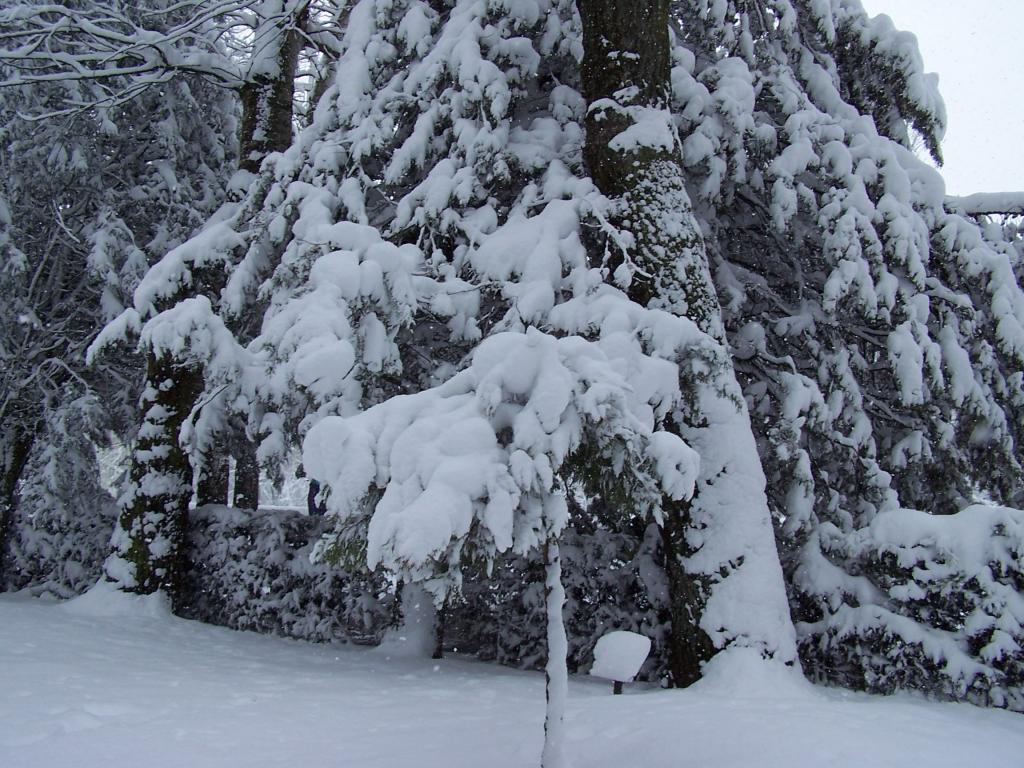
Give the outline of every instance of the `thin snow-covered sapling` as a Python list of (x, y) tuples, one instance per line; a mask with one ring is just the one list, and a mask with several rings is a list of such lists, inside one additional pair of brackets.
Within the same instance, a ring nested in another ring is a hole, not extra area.
[(617, 695), (622, 693), (623, 683), (632, 682), (639, 672), (651, 649), (651, 639), (645, 636), (631, 631), (618, 630), (607, 633), (598, 640), (594, 650), (594, 662), (589, 675), (605, 678), (613, 681), (613, 693)]
[(367, 567), (382, 569), (431, 592), (436, 604), (460, 587), (464, 564), (470, 557), (490, 565), (505, 551), (523, 555), (538, 548), (544, 553), (548, 656), (543, 768), (565, 768), (564, 715), (568, 684), (559, 540), (569, 521), (564, 478), (572, 475), (574, 463), (591, 457), (612, 467), (614, 477), (646, 515), (664, 498), (691, 499), (700, 464), (697, 454), (680, 438), (659, 428), (666, 412), (680, 399), (676, 364), (646, 354), (633, 333), (613, 333), (591, 340), (576, 336), (557, 337), (531, 327), (524, 333), (496, 333), (478, 344), (467, 367), (435, 387), (385, 401), (349, 417), (326, 417), (312, 427), (304, 440), (303, 463), (310, 475), (329, 487), (328, 513), (336, 522), (335, 534), (325, 537), (321, 548), (349, 545), (356, 537), (364, 537)]

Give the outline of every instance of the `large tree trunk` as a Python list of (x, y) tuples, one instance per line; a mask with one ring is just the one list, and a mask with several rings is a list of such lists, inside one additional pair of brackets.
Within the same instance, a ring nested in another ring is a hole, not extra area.
[(263, 160), (269, 153), (286, 150), (291, 145), (294, 90), (294, 78), (303, 41), (301, 28), (305, 22), (308, 0), (264, 0), (260, 10), (270, 17), (280, 16), (275, 23), (266, 23), (256, 31), (253, 56), (248, 81), (242, 88), (241, 97), (243, 107), (240, 168), (254, 173), (258, 171)]
[[(608, 279), (624, 288), (634, 302), (688, 318), (710, 338), (679, 361), (683, 403), (665, 424), (701, 454), (701, 468), (694, 497), (686, 502), (663, 498), (664, 525), (661, 530), (671, 618), (669, 668), (672, 684), (686, 687), (700, 677), (701, 665), (728, 642), (750, 646), (787, 661), (795, 659), (795, 643), (764, 490), (764, 479), (745, 404), (733, 370), (700, 226), (692, 212), (670, 102), (669, 0), (578, 0), (585, 35), (581, 85), (588, 104), (584, 157), (596, 186), (612, 203), (607, 219), (613, 230), (592, 238), (589, 246), (596, 262), (607, 269)], [(733, 608), (738, 597), (754, 606), (741, 618)]]
[[(668, 113), (670, 72), (668, 0), (643, 0), (627, 3), (616, 0), (579, 0), (584, 33), (583, 92), (588, 102), (584, 158), (596, 186), (615, 203), (610, 222), (621, 232), (628, 232), (634, 240), (629, 248), (609, 236), (591, 245), (597, 259), (606, 265), (610, 277), (624, 287), (633, 301), (687, 316), (716, 339), (723, 339), (720, 310), (708, 267), (702, 237), (685, 190), (681, 161)], [(691, 553), (685, 534), (690, 521), (690, 503), (664, 499), (665, 523), (661, 529), (672, 622), (669, 652), (669, 670), (673, 685), (686, 686), (700, 678), (700, 665), (714, 653), (712, 642), (699, 626), (703, 603), (702, 585), (687, 572), (684, 562)], [(667, 134), (652, 144), (632, 144), (618, 139), (641, 119)]]
[(701, 678), (701, 665), (713, 656), (715, 649), (710, 637), (700, 627), (701, 613), (705, 598), (704, 589), (700, 579), (687, 571), (685, 564), (687, 558), (694, 552), (686, 540), (686, 529), (691, 521), (689, 503), (665, 500), (663, 507), (664, 522), (660, 527), (663, 561), (666, 576), (671, 624), (669, 630), (668, 667), (672, 685), (684, 688)]
[[(630, 234), (633, 243), (607, 237), (593, 244), (596, 258), (607, 267), (611, 279), (626, 288), (633, 301), (687, 317), (720, 342), (724, 339), (719, 305), (709, 269), (703, 239), (686, 191), (679, 148), (669, 110), (670, 57), (668, 32), (669, 0), (579, 0), (584, 36), (584, 57), (581, 68), (583, 94), (588, 102), (584, 159), (597, 188), (615, 203), (609, 220), (621, 232)], [(631, 138), (626, 132), (642, 121), (644, 130)]]
[[(179, 444), (179, 431), (203, 389), (203, 371), (194, 364), (149, 354), (142, 406), (144, 415), (129, 471), (130, 485), (112, 541), (112, 552), (105, 566), (107, 577), (126, 591), (147, 594), (164, 589), (175, 602), (184, 565), (182, 561), (193, 477), (189, 458)], [(259, 10), (267, 22), (256, 31), (249, 81), (241, 92), (243, 107), (240, 168), (256, 172), (267, 153), (286, 149), (291, 143), (295, 72), (302, 43), (300, 31), (307, 12), (308, 0), (263, 0)], [(242, 482), (240, 495), (236, 487), (235, 504), (254, 509), (258, 501), (258, 471), (254, 450), (240, 457), (238, 476)], [(225, 272), (194, 274), (192, 284), (167, 305), (200, 293), (216, 300), (224, 284)], [(207, 457), (209, 486), (203, 486), (203, 500), (222, 496), (216, 475), (227, 458), (224, 454)]]
[(141, 594), (149, 594), (162, 590), (170, 596), (173, 604), (177, 600), (184, 569), (184, 536), (187, 526), (193, 476), (189, 458), (179, 441), (180, 430), (203, 388), (202, 372), (197, 366), (178, 364), (170, 355), (147, 355), (147, 384), (141, 399), (143, 421), (132, 456), (128, 492), (123, 496), (121, 512), (112, 538), (112, 553), (104, 564), (107, 577), (125, 591)]

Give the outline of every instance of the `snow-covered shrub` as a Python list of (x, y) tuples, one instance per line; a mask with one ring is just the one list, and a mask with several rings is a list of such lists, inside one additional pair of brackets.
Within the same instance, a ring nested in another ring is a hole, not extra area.
[[(878, 514), (869, 525), (848, 536), (826, 523), (819, 530), (821, 556), (806, 559), (801, 583), (816, 585), (814, 593), (798, 595), (820, 619), (797, 624), (804, 670), (820, 680), (886, 694), (902, 688), (1024, 712), (1024, 512), (1015, 509), (974, 505), (954, 515), (940, 516), (902, 508)], [(840, 576), (833, 559), (854, 577)]]
[[(665, 677), (668, 651), (666, 645), (669, 621), (665, 579), (660, 558), (660, 537), (652, 525), (640, 536), (577, 525), (564, 530), (560, 547), (566, 598), (564, 613), (568, 646), (567, 661), (570, 672), (586, 672), (593, 660), (593, 649), (600, 636), (619, 628), (638, 632), (652, 639), (652, 651), (639, 679), (658, 680)], [(536, 554), (498, 558), (490, 574), (469, 572), (465, 574), (460, 597), (448, 605), (443, 639), (446, 648), (512, 666), (531, 669), (543, 668), (546, 657), (544, 626), (543, 562)]]
[(93, 585), (101, 574), (116, 516), (116, 505), (109, 499), (98, 504), (85, 502), (70, 508), (56, 506), (37, 508), (28, 514), (22, 505), (16, 509), (0, 567), (0, 591), (15, 591), (24, 589), (35, 595), (45, 595), (68, 598), (83, 592)]
[(95, 420), (103, 418), (102, 407), (91, 397), (82, 397), (61, 405), (47, 413), (44, 428), (37, 439), (22, 476), (18, 501), (10, 522), (0, 567), (0, 590), (28, 589), (35, 594), (69, 597), (83, 592), (97, 580), (107, 553), (116, 514), (115, 501), (99, 486), (100, 472), (94, 443), (89, 439), (95, 432)]
[(186, 617), (243, 630), (257, 631), (322, 642), (347, 641), (372, 644), (378, 642), (392, 615), (393, 587), (381, 578), (359, 571), (347, 571), (337, 565), (311, 564), (309, 555), (313, 545), (321, 539), (325, 528), (324, 518), (285, 510), (243, 510), (213, 505), (192, 510), (187, 540), (187, 566), (179, 612)]

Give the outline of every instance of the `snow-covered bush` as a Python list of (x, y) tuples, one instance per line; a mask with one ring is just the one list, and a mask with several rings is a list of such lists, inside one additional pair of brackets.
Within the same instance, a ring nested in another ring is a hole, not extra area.
[(103, 562), (107, 555), (117, 511), (113, 499), (84, 499), (69, 507), (61, 505), (38, 507), (33, 502), (31, 512), (23, 502), (17, 507), (9, 528), (5, 551), (1, 559), (2, 575), (0, 591), (28, 590), (32, 594), (68, 598), (83, 592), (93, 585), (101, 575)]
[(179, 612), (184, 616), (237, 629), (264, 632), (320, 642), (376, 643), (393, 617), (394, 587), (378, 576), (368, 575), (364, 569), (350, 572), (333, 565), (310, 563), (310, 551), (324, 534), (325, 518), (284, 510), (245, 510), (209, 505), (191, 511), (186, 553), (187, 563)]
[[(567, 661), (570, 672), (586, 672), (593, 660), (593, 648), (600, 637), (610, 630), (623, 629), (639, 632), (652, 639), (652, 652), (640, 675), (641, 679), (659, 681), (667, 675), (667, 638), (669, 621), (666, 586), (658, 532), (652, 525), (639, 536), (586, 526), (586, 514), (573, 513), (574, 524), (563, 532), (560, 548), (566, 597), (564, 612), (568, 646)], [(541, 669), (546, 659), (544, 624), (543, 563), (538, 555), (499, 557), (491, 572), (466, 572), (460, 596), (447, 606), (444, 628), (445, 647), (504, 664), (529, 669)]]
[[(869, 525), (848, 536), (829, 523), (818, 529), (822, 555), (804, 562), (801, 583), (816, 585), (818, 620), (798, 624), (804, 670), (819, 680), (887, 694), (902, 688), (1024, 712), (1024, 510), (974, 505), (954, 515), (942, 516), (902, 508), (878, 514)], [(830, 559), (834, 558), (851, 577), (840, 572)]]
[(92, 397), (82, 397), (68, 402), (47, 413), (44, 429), (35, 442), (20, 484), (18, 501), (8, 527), (4, 550), (0, 554), (0, 591), (27, 589), (33, 593), (67, 598), (85, 591), (99, 578), (103, 561), (107, 554), (116, 514), (115, 501), (99, 486), (100, 474), (95, 446), (90, 437), (96, 437), (97, 422), (106, 418), (103, 409)]

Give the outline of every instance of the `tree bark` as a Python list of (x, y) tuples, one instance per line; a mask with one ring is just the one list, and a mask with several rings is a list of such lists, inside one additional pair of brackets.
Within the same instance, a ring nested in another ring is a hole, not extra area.
[(448, 611), (448, 599), (437, 609), (434, 648), (431, 655), (431, 659), (442, 659), (444, 655), (445, 630)]
[(258, 508), (259, 500), (259, 485), (260, 473), (255, 443), (244, 439), (235, 453), (236, 464), (234, 494), (232, 506), (242, 509), (254, 510)]
[(196, 487), (196, 501), (198, 507), (210, 504), (224, 505), (228, 504), (229, 482), (229, 465), (228, 456), (223, 446), (218, 440), (212, 448), (209, 455), (205, 458)]
[[(579, 0), (584, 37), (584, 57), (581, 68), (582, 90), (588, 104), (583, 158), (598, 189), (615, 203), (609, 221), (626, 239), (604, 236), (590, 244), (597, 260), (607, 267), (610, 278), (624, 287), (635, 302), (686, 316), (719, 341), (724, 340), (720, 309), (708, 265), (703, 238), (686, 191), (679, 146), (669, 110), (670, 66), (668, 27), (669, 0)], [(624, 133), (641, 120), (656, 136), (624, 140)]]
[[(595, 261), (607, 268), (608, 278), (625, 288), (632, 301), (687, 317), (715, 339), (724, 340), (720, 309), (711, 276), (701, 233), (686, 192), (680, 151), (669, 110), (670, 65), (668, 0), (578, 0), (583, 27), (584, 57), (581, 69), (583, 93), (588, 103), (584, 159), (597, 188), (613, 202), (608, 221), (621, 237), (604, 232), (588, 244)], [(715, 647), (699, 625), (705, 597), (700, 583), (686, 571), (685, 560), (692, 553), (684, 535), (690, 523), (690, 503), (663, 498), (664, 523), (661, 532), (671, 618), (669, 670), (672, 685), (687, 686), (699, 679), (701, 663), (712, 656)], [(624, 141), (625, 133), (641, 121), (657, 130), (655, 141)], [(682, 435), (683, 426), (673, 422), (665, 426)]]
[[(581, 66), (582, 92), (590, 106), (586, 122), (587, 133), (584, 157), (595, 183), (602, 189), (628, 190), (627, 177), (631, 169), (630, 159), (626, 155), (608, 157), (609, 143), (632, 123), (632, 118), (611, 106), (618, 103), (663, 107), (667, 106), (670, 75), (670, 57), (668, 31), (669, 0), (636, 0), (630, 3), (619, 0), (579, 0), (578, 6), (583, 24), (584, 57)], [(606, 98), (609, 104), (600, 104)]]
[(694, 553), (686, 541), (685, 532), (690, 519), (689, 504), (665, 499), (663, 503), (663, 523), (660, 528), (671, 620), (668, 648), (668, 667), (672, 686), (685, 688), (700, 679), (702, 664), (714, 655), (715, 649), (709, 637), (700, 627), (701, 613), (705, 598), (699, 581), (686, 571), (685, 559)]
[(0, 485), (0, 503), (3, 509), (8, 509), (14, 507), (17, 486), (28, 460), (34, 440), (34, 435), (19, 428), (13, 428), (0, 439), (0, 446), (2, 446), (2, 485)]
[(168, 355), (158, 356), (150, 352), (147, 356), (147, 384), (140, 401), (143, 418), (129, 473), (129, 491), (125, 496), (112, 540), (112, 553), (105, 564), (106, 576), (124, 591), (141, 594), (163, 591), (169, 595), (173, 605), (177, 602), (184, 569), (184, 534), (187, 528), (189, 503), (192, 495), (193, 474), (188, 455), (179, 442), (180, 431), (203, 387), (202, 371), (197, 366), (180, 364)]
[(255, 54), (249, 79), (241, 91), (242, 108), (240, 168), (255, 173), (268, 153), (284, 151), (291, 145), (294, 90), (294, 78), (303, 42), (301, 31), (306, 15), (307, 2), (285, 3), (276, 5), (298, 5), (293, 14), (282, 13), (282, 18), (265, 28), (257, 30), (254, 43)]

